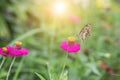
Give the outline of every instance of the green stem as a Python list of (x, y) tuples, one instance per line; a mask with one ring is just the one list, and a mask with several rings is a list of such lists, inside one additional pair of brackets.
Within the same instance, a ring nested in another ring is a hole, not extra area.
[(112, 76), (116, 76), (117, 78), (117, 76), (120, 77), (120, 75), (116, 74), (112, 74)]
[[(19, 37), (12, 41), (9, 45), (13, 45), (15, 41), (20, 40), (22, 40), (29, 36), (30, 36), (43, 31), (43, 29), (39, 28), (35, 28), (37, 29), (34, 29), (24, 34), (23, 34)], [(11, 68), (15, 60), (15, 56), (10, 66), (7, 76), (6, 80), (8, 80), (9, 75), (11, 70)], [(15, 76), (14, 79), (16, 79), (19, 73), (19, 68), (18, 68)], [(21, 63), (22, 63), (22, 62), (21, 61)]]
[(10, 73), (11, 70), (14, 62), (16, 58), (17, 57), (14, 57), (9, 68), (7, 75), (6, 80), (8, 80)]
[(13, 80), (17, 80), (17, 78), (19, 74), (22, 67), (22, 64), (24, 60), (24, 55), (21, 60), (15, 73), (15, 77), (14, 75)]
[(69, 53), (67, 51), (67, 53), (64, 64), (62, 70), (60, 77), (60, 79), (63, 74), (67, 63), (68, 55)]
[(48, 72), (50, 80), (52, 80), (52, 77), (50, 72), (49, 63), (47, 63)]
[(3, 59), (0, 65), (0, 71), (6, 59), (4, 56)]

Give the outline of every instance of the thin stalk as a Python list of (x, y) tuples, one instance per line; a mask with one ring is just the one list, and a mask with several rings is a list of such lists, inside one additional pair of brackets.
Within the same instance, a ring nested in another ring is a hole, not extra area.
[(118, 74), (112, 74), (112, 76), (120, 77), (120, 75)]
[(0, 71), (6, 59), (4, 56), (0, 65)]
[[(37, 29), (34, 29), (28, 32), (23, 35), (23, 34), (19, 37), (12, 41), (9, 45), (13, 45), (15, 41), (20, 40), (22, 40), (28, 37), (29, 36), (30, 36), (43, 31), (43, 29), (39, 28), (35, 28)], [(16, 58), (15, 56), (13, 60), (14, 61), (12, 61), (7, 75), (6, 80), (8, 80), (12, 66)], [(3, 61), (1, 64), (3, 64), (5, 62)], [(17, 73), (16, 76), (18, 73), (17, 71)], [(0, 67), (2, 67), (1, 65)]]
[(9, 79), (10, 72), (14, 63), (14, 62), (16, 58), (17, 57), (14, 57), (9, 68), (6, 79), (7, 80)]
[[(68, 55), (69, 53), (67, 51), (67, 53), (64, 64), (62, 70), (60, 77), (61, 78), (61, 77), (63, 74), (67, 63)], [(60, 79), (59, 79), (59, 80), (60, 80)]]
[(52, 80), (52, 78), (49, 67), (49, 63), (47, 63), (48, 72), (50, 80)]
[(24, 59), (24, 55), (21, 60), (15, 73), (15, 77), (14, 75), (13, 80), (17, 80), (17, 78), (19, 74), (22, 67), (22, 66)]

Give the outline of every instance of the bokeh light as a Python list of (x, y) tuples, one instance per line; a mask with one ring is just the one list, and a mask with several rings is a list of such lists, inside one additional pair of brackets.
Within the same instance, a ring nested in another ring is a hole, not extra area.
[(57, 1), (59, 2), (54, 2), (51, 7), (52, 13), (55, 15), (62, 15), (66, 13), (68, 8), (67, 3), (62, 1)]

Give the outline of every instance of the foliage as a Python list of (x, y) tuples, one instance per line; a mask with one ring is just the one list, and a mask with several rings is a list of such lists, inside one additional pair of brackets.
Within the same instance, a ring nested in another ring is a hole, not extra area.
[[(83, 7), (84, 3), (78, 3), (80, 2), (75, 3), (74, 1), (80, 1), (78, 0), (62, 0), (67, 2), (69, 8), (67, 13), (63, 15), (64, 14), (58, 15), (52, 15), (52, 14), (49, 10), (49, 6), (50, 6), (56, 1), (54, 0), (1, 0), (0, 3), (0, 47), (3, 47), (8, 44), (12, 44), (12, 46), (15, 41), (19, 40), (23, 42), (23, 46), (27, 47), (29, 50), (29, 55), (28, 55), (24, 57), (17, 57), (10, 74), (9, 80), (60, 80), (115, 80), (119, 80), (120, 78), (119, 73), (120, 75), (120, 64), (119, 66), (120, 58), (119, 60), (120, 52), (120, 40), (119, 36), (120, 32), (120, 8), (119, 4), (115, 3), (115, 1), (110, 0), (109, 4), (106, 8), (106, 4), (101, 4), (102, 6), (97, 8), (96, 4), (96, 0), (95, 1), (91, 0), (87, 0), (89, 1), (89, 6)], [(92, 31), (90, 36), (84, 42), (79, 40), (80, 39), (76, 40), (81, 44), (81, 48), (80, 52), (76, 53), (70, 53), (73, 58), (69, 57), (66, 60), (66, 52), (61, 50), (59, 46), (61, 41), (65, 40), (68, 36), (74, 36), (78, 35), (80, 30), (81, 30), (84, 25), (88, 24), (89, 22), (92, 26)], [(5, 79), (10, 65), (12, 60), (12, 58), (7, 58), (1, 70), (0, 71), (0, 80), (4, 80)], [(110, 75), (104, 70), (100, 68), (99, 63), (101, 60), (103, 61), (110, 66), (115, 73), (117, 75)], [(69, 20), (69, 15), (75, 15), (80, 16), (80, 22), (74, 22)], [(108, 58), (104, 55), (108, 52), (111, 56), (112, 57)], [(66, 65), (64, 70), (62, 71), (63, 66), (65, 61), (66, 61)], [(0, 61), (2, 61), (2, 56), (0, 56)]]

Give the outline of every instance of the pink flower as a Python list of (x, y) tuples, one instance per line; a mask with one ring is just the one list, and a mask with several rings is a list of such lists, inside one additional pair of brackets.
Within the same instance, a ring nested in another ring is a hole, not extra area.
[(16, 56), (20, 56), (27, 55), (28, 54), (28, 50), (29, 49), (20, 47), (22, 46), (22, 42), (19, 41), (15, 42), (15, 46), (12, 46), (15, 48), (10, 52)]
[(5, 46), (7, 47), (0, 48), (0, 54), (7, 57), (13, 57), (15, 55), (10, 52), (14, 49), (13, 48), (12, 46)]
[(28, 49), (24, 48), (20, 48), (22, 49), (15, 49), (10, 52), (16, 56), (21, 56), (29, 54), (28, 53)]
[(79, 22), (80, 21), (80, 17), (76, 16), (70, 16), (70, 20), (74, 22)]
[(69, 36), (68, 41), (65, 41), (61, 42), (60, 47), (64, 50), (70, 53), (74, 52), (78, 52), (80, 49), (80, 44), (76, 42), (75, 43), (75, 38), (74, 37), (70, 37)]
[(7, 57), (20, 56), (27, 55), (28, 53), (28, 49), (26, 48), (22, 48), (21, 44), (22, 46), (22, 42), (18, 41), (15, 43), (15, 46), (8, 46), (1, 48), (0, 49), (0, 54)]

